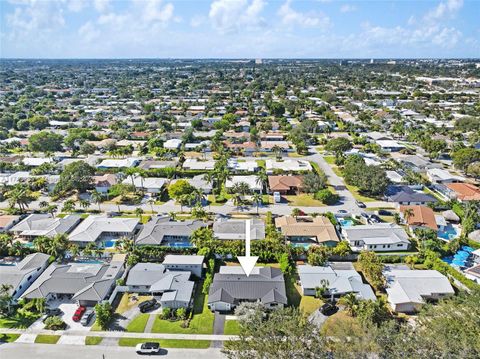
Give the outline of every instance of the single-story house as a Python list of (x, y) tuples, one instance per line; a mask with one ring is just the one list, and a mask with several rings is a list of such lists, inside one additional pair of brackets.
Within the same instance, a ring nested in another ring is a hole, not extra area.
[(11, 286), (9, 293), (12, 297), (13, 300), (17, 300), (43, 272), (48, 266), (50, 256), (42, 253), (35, 253), (28, 255), (21, 261), (12, 265), (0, 265), (0, 285), (4, 285)]
[(167, 149), (175, 150), (179, 148), (181, 146), (182, 142), (182, 140), (180, 139), (170, 139), (166, 141), (165, 141), (163, 145), (164, 148)]
[(407, 186), (396, 186), (392, 185), (387, 187), (387, 190), (385, 194), (387, 201), (396, 203), (398, 205), (425, 205), (432, 202), (436, 202), (438, 200), (430, 194), (427, 194), (422, 191), (416, 190), (411, 187)]
[(116, 280), (121, 277), (125, 269), (124, 263), (125, 255), (115, 255), (109, 264), (91, 263), (78, 263), (74, 262), (65, 264), (53, 263), (41, 274), (22, 296), (22, 298), (32, 299), (39, 298), (44, 298), (48, 301), (58, 298), (59, 296), (66, 297), (77, 302), (81, 305), (90, 307), (104, 300), (108, 299), (116, 285)]
[[(157, 194), (161, 192), (163, 188), (167, 181), (168, 180), (164, 178), (152, 177), (146, 177), (134, 176), (133, 183), (136, 189), (145, 191), (150, 194)], [(132, 180), (129, 176), (123, 180), (122, 184), (132, 185)]]
[(126, 218), (114, 217), (96, 216), (90, 215), (79, 224), (69, 235), (69, 240), (82, 246), (84, 246), (91, 242), (104, 245), (108, 247), (113, 246), (113, 241), (123, 237), (132, 238), (138, 231), (140, 222), (138, 218)]
[[(197, 189), (201, 189), (204, 194), (209, 194), (212, 192), (213, 186), (212, 182), (208, 182), (204, 180), (204, 175), (200, 174), (195, 176), (191, 178), (181, 178), (181, 180), (185, 180), (186, 181), (192, 186)], [(168, 183), (173, 184), (179, 180), (180, 179), (173, 179)]]
[(274, 171), (295, 172), (308, 172), (312, 171), (312, 167), (309, 161), (304, 160), (290, 159), (281, 160), (281, 161), (270, 159), (265, 160), (266, 172), (271, 175)]
[(268, 176), (269, 193), (278, 192), (283, 195), (292, 194), (290, 195), (297, 194), (301, 191), (303, 184), (303, 180), (302, 176), (293, 176), (295, 175), (287, 176), (283, 176), (281, 175), (277, 176), (273, 176)]
[(394, 140), (378, 140), (377, 139), (376, 144), (379, 145), (382, 150), (388, 152), (397, 152), (405, 148), (405, 146)]
[(433, 183), (443, 184), (463, 182), (465, 179), (463, 177), (451, 174), (449, 171), (443, 169), (437, 168), (430, 168), (432, 169), (427, 169), (426, 173), (429, 180)]
[(143, 160), (139, 165), (138, 167), (145, 170), (158, 169), (170, 168), (174, 168), (178, 165), (176, 161), (170, 161), (150, 160)]
[(162, 264), (164, 265), (166, 269), (173, 271), (186, 271), (190, 272), (198, 278), (202, 277), (204, 259), (204, 256), (198, 255), (177, 255), (169, 254), (166, 255)]
[[(418, 228), (423, 229), (430, 229), (436, 231), (438, 230), (438, 228), (434, 211), (430, 207), (415, 205), (413, 206), (400, 206), (400, 212), (406, 223), (412, 231)], [(411, 212), (410, 216), (406, 216), (405, 212)]]
[(230, 158), (227, 163), (227, 167), (234, 173), (245, 172), (253, 173), (254, 172), (259, 168), (259, 166), (256, 161), (252, 160), (239, 161), (239, 160), (235, 158)]
[(355, 270), (352, 263), (348, 262), (332, 262), (325, 266), (298, 265), (298, 272), (303, 296), (316, 296), (316, 288), (325, 286), (327, 289), (325, 296), (339, 297), (349, 293), (355, 293), (359, 299), (372, 300), (376, 300), (376, 297), (371, 287), (367, 284), (363, 283), (361, 275)]
[(367, 225), (359, 225), (348, 227), (342, 227), (342, 234), (349, 243), (352, 250), (358, 252), (363, 250), (380, 251), (399, 251), (408, 250), (410, 243), (408, 235), (401, 226), (391, 223), (377, 223), (379, 224)]
[(209, 290), (208, 301), (209, 310), (222, 312), (234, 310), (240, 303), (245, 301), (252, 302), (260, 302), (267, 308), (273, 309), (287, 305), (287, 299), (284, 278), (282, 271), (278, 268), (266, 267), (254, 267), (248, 278), (240, 266), (221, 266), (219, 273), (215, 274)]
[(201, 161), (195, 158), (188, 158), (184, 161), (183, 166), (183, 168), (187, 170), (191, 170), (208, 171), (213, 170), (215, 166), (215, 160), (209, 160)]
[(96, 166), (99, 169), (120, 168), (127, 168), (134, 167), (138, 165), (140, 161), (138, 158), (127, 158), (123, 159), (106, 159)]
[(449, 279), (442, 274), (435, 270), (411, 270), (403, 266), (399, 269), (394, 266), (386, 266), (383, 273), (386, 279), (387, 285), (386, 291), (388, 296), (388, 301), (395, 312), (409, 313), (418, 312), (427, 301), (438, 300), (455, 294), (454, 290), (451, 285)]
[(104, 194), (108, 193), (108, 191), (113, 185), (117, 184), (117, 179), (115, 174), (108, 174), (108, 173), (103, 175), (93, 176), (93, 183), (97, 192)]
[(136, 245), (156, 245), (174, 247), (191, 247), (190, 238), (195, 230), (202, 227), (206, 227), (206, 225), (203, 221), (197, 220), (175, 221), (171, 221), (169, 217), (158, 216), (153, 218), (145, 224), (135, 240)]
[(335, 246), (340, 240), (335, 229), (335, 228), (328, 218), (323, 216), (319, 216), (312, 219), (308, 218), (297, 218), (290, 216), (275, 218), (275, 224), (277, 228), (279, 228), (282, 234), (287, 240), (293, 244), (309, 244)]
[[(213, 222), (213, 229), (215, 238), (222, 240), (245, 240), (246, 232), (246, 221), (241, 219), (221, 219)], [(257, 219), (252, 219), (250, 227), (250, 236), (251, 240), (258, 240), (265, 239), (265, 224), (263, 220)]]
[(190, 305), (195, 282), (189, 280), (191, 273), (188, 271), (172, 271), (167, 269), (164, 265), (155, 263), (138, 263), (130, 269), (126, 281), (126, 285), (130, 292), (141, 293), (147, 293), (155, 296), (163, 308), (170, 308), (174, 309), (181, 308), (188, 308)]
[(53, 237), (58, 234), (70, 234), (76, 226), (80, 223), (82, 219), (80, 215), (71, 214), (64, 217), (53, 217), (52, 214), (31, 214), (11, 228), (10, 231), (16, 235), (30, 239), (41, 236)]
[(480, 188), (472, 184), (468, 183), (451, 183), (446, 185), (453, 193), (453, 197), (457, 199), (457, 200), (461, 202), (470, 201), (480, 201)]
[(262, 191), (262, 186), (261, 182), (258, 181), (258, 177), (254, 175), (245, 175), (243, 176), (239, 175), (237, 176), (233, 176), (227, 179), (225, 184), (225, 188), (228, 190), (233, 188), (236, 185), (242, 183), (246, 183), (251, 191), (260, 192)]

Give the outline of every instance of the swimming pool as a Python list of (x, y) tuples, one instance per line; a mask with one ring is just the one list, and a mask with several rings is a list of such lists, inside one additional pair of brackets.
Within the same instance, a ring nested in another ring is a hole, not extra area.
[(462, 246), (453, 256), (449, 256), (442, 259), (444, 262), (452, 266), (453, 267), (465, 267), (467, 262), (471, 255), (471, 254), (474, 250), (474, 249), (468, 246)]
[(350, 219), (348, 219), (340, 218), (339, 220), (338, 218), (338, 223), (343, 227), (350, 227), (354, 225), (354, 221)]
[(294, 247), (304, 247), (302, 248), (307, 249), (312, 245), (309, 243), (299, 243), (291, 242), (290, 244)]
[(437, 234), (439, 238), (449, 241), (456, 238), (460, 234), (457, 229), (450, 224), (449, 224), (441, 231), (439, 230)]
[(165, 243), (165, 246), (169, 247), (182, 248), (189, 248), (194, 246), (191, 243), (187, 242), (167, 242), (169, 243)]
[(103, 242), (104, 248), (111, 248), (115, 247), (117, 240), (108, 240)]
[(93, 259), (83, 259), (81, 260), (77, 260), (73, 261), (76, 263), (87, 264), (104, 264), (105, 262), (101, 260)]

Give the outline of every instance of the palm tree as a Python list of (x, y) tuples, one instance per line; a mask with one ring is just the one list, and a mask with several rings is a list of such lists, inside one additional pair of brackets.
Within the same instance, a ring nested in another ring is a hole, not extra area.
[(406, 223), (408, 223), (409, 219), (414, 216), (414, 212), (412, 208), (409, 208), (405, 209), (403, 213), (405, 220)]
[(172, 221), (176, 220), (177, 215), (176, 212), (172, 211), (170, 212), (168, 213), (170, 214), (168, 214), (170, 218)]
[(133, 185), (134, 192), (136, 192), (135, 181), (134, 183), (135, 176), (137, 172), (137, 169), (133, 167), (129, 167), (131, 168), (126, 168), (125, 173), (128, 176), (130, 176), (132, 183), (132, 187)]
[(91, 199), (93, 202), (98, 204), (98, 210), (101, 211), (101, 207), (100, 204), (102, 200), (102, 197), (101, 193), (96, 190), (93, 190), (91, 194)]
[(49, 205), (46, 210), (53, 218), (55, 217), (55, 213), (58, 209), (58, 206), (54, 204), (53, 205)]
[(79, 206), (86, 210), (90, 205), (91, 204), (89, 200), (87, 199), (83, 199), (85, 200), (80, 200), (79, 204), (81, 205)]
[(350, 316), (355, 316), (357, 312), (359, 304), (359, 301), (355, 293), (349, 293), (340, 298), (338, 302), (346, 307), (346, 309)]
[(74, 212), (75, 210), (75, 202), (72, 200), (68, 200), (64, 202), (62, 210), (64, 212)]
[(237, 210), (239, 210), (242, 203), (242, 196), (238, 193), (233, 193), (232, 198), (233, 203), (237, 208)]
[(50, 204), (46, 201), (43, 201), (39, 202), (39, 207), (42, 209), (46, 209), (49, 205)]
[(141, 207), (137, 207), (135, 210), (135, 212), (136, 216), (140, 218), (140, 219), (142, 218), (142, 214), (144, 213), (143, 209)]
[(276, 145), (271, 148), (273, 149), (271, 149), (277, 159), (281, 159), (281, 155), (283, 151), (282, 148), (277, 145)]
[(5, 197), (8, 199), (10, 207), (13, 208), (17, 204), (19, 208), (22, 212), (28, 207), (28, 205), (33, 199), (31, 192), (27, 185), (20, 183), (14, 185), (10, 190), (6, 192)]
[(293, 209), (292, 210), (292, 215), (296, 220), (298, 217), (299, 215), (300, 217), (301, 211), (299, 208), (295, 208)]
[(259, 206), (262, 202), (263, 198), (262, 194), (256, 192), (252, 195), (252, 199), (256, 206), (256, 210), (257, 216), (259, 211)]
[(151, 210), (152, 214), (155, 214), (153, 205), (155, 204), (155, 199), (153, 198), (149, 198), (147, 202), (151, 207)]
[(261, 186), (261, 193), (263, 196), (263, 191), (264, 187), (266, 184), (268, 179), (268, 175), (266, 173), (265, 169), (262, 167), (258, 173), (256, 177), (256, 183)]

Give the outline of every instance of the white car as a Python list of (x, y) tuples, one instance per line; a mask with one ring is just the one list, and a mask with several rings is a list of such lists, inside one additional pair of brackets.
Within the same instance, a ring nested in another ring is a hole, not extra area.
[(281, 196), (279, 192), (274, 192), (273, 195), (274, 203), (280, 203), (281, 201)]
[(156, 354), (160, 352), (160, 347), (159, 343), (153, 342), (148, 342), (144, 343), (141, 343), (136, 345), (136, 350), (137, 354)]

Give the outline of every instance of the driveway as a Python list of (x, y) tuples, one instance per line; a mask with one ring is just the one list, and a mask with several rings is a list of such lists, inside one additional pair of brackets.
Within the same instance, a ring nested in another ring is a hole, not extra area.
[[(214, 316), (214, 323), (213, 334), (216, 335), (223, 335), (224, 333), (224, 328), (225, 324), (226, 316), (225, 314), (221, 314), (215, 311)], [(220, 348), (224, 345), (222, 341), (215, 341), (215, 340), (211, 342), (211, 348)]]

